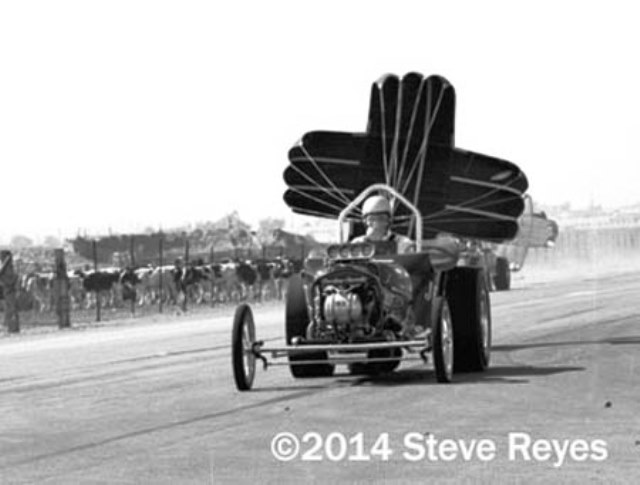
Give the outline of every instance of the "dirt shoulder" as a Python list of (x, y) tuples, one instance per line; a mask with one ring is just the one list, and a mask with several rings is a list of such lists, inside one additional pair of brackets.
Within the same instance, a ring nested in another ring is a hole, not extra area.
[[(231, 323), (236, 306), (235, 304), (226, 304), (213, 307), (200, 306), (189, 309), (185, 312), (175, 307), (168, 308), (164, 313), (139, 313), (135, 316), (111, 317), (99, 322), (84, 318), (75, 322), (72, 314), (72, 326), (67, 329), (59, 329), (55, 324), (33, 325), (26, 325), (22, 327), (20, 333), (14, 334), (9, 334), (4, 326), (0, 329), (0, 343), (21, 339), (44, 337), (53, 337), (64, 334), (111, 329), (149, 326), (172, 325), (210, 318), (228, 317)], [(275, 309), (282, 307), (283, 303), (278, 301), (272, 301), (263, 303), (251, 302), (251, 306), (257, 311)]]

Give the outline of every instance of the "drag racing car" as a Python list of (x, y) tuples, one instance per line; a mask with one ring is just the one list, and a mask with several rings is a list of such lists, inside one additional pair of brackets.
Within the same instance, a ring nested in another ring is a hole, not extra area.
[[(461, 239), (499, 243), (513, 239), (518, 230), (518, 219), (523, 211), (528, 181), (520, 167), (508, 161), (458, 148), (454, 144), (455, 90), (443, 76), (426, 76), (413, 72), (401, 77), (387, 74), (372, 84), (369, 116), (366, 132), (308, 131), (288, 152), (289, 164), (282, 175), (287, 186), (283, 199), (294, 213), (337, 220), (337, 244), (331, 245), (322, 259), (307, 259), (304, 269), (290, 279), (284, 319), (285, 344), (276, 347), (258, 339), (252, 309), (246, 302), (236, 308), (232, 331), (232, 367), (237, 389), (248, 390), (253, 384), (257, 366), (287, 365), (294, 379), (333, 376), (337, 365), (346, 365), (352, 374), (375, 374), (395, 371), (402, 361), (413, 359), (424, 362), (432, 359), (437, 382), (451, 382), (455, 371), (484, 371), (490, 363), (492, 324), (485, 264), (464, 264)], [(398, 254), (392, 242), (351, 242), (354, 232), (345, 236), (345, 224), (355, 227), (362, 222), (359, 205), (367, 196), (376, 193), (391, 201), (391, 231), (415, 241), (415, 253)]]
[[(417, 227), (416, 253), (396, 254), (393, 241), (346, 243), (341, 234), (341, 244), (329, 246), (324, 263), (320, 266), (308, 264), (302, 272), (291, 279), (286, 299), (285, 324), (286, 346), (269, 347), (257, 339), (253, 313), (248, 303), (237, 306), (232, 331), (232, 360), (235, 383), (239, 391), (252, 388), (258, 360), (265, 367), (280, 364), (274, 360), (285, 357), (293, 378), (327, 377), (333, 375), (336, 365), (347, 364), (353, 374), (375, 374), (394, 371), (403, 360), (428, 360), (428, 354), (432, 355), (437, 382), (451, 382), (454, 370), (483, 371), (489, 365), (491, 346), (491, 320), (489, 294), (482, 268), (455, 267), (459, 258), (458, 245), (448, 239), (423, 241), (420, 226)], [(338, 225), (366, 197), (373, 192), (384, 193), (403, 203), (421, 220), (420, 211), (392, 188), (383, 184), (375, 184), (364, 191), (345, 208), (338, 218)]]

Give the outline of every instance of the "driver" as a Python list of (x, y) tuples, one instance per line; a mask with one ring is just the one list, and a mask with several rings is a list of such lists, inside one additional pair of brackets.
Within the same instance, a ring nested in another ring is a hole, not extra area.
[(415, 246), (412, 240), (405, 236), (394, 233), (390, 230), (392, 218), (391, 206), (388, 200), (384, 196), (376, 195), (368, 198), (363, 205), (362, 211), (364, 222), (367, 227), (366, 234), (353, 239), (352, 242), (387, 241), (393, 241), (396, 245), (396, 252), (399, 254), (415, 252)]

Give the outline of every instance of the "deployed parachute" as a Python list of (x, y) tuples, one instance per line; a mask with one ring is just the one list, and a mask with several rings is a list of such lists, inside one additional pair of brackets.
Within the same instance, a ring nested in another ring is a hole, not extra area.
[[(316, 131), (308, 133), (289, 151), (290, 164), (284, 172), (284, 179), (288, 186), (283, 198), (295, 213), (334, 218), (365, 188), (375, 183), (386, 183), (408, 198), (422, 213), (423, 232), (427, 237), (438, 232), (499, 242), (513, 238), (518, 230), (518, 218), (524, 210), (523, 195), (529, 185), (524, 173), (514, 164), (504, 160), (456, 148), (454, 142), (455, 91), (452, 85), (441, 76), (424, 77), (417, 73), (409, 73), (401, 79), (394, 75), (385, 75), (372, 85), (368, 124), (366, 133), (351, 133)], [(394, 212), (394, 230), (412, 236), (415, 230), (409, 212), (401, 206)]]

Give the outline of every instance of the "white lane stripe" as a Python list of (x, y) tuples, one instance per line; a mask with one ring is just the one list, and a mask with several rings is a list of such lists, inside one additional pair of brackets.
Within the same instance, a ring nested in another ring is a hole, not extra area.
[(575, 297), (591, 295), (594, 295), (598, 293), (602, 293), (602, 292), (595, 289), (591, 289), (593, 290), (589, 290), (579, 291), (573, 292), (563, 296), (567, 298)]

